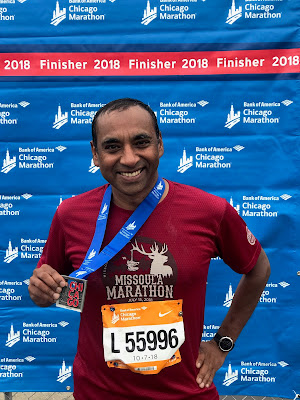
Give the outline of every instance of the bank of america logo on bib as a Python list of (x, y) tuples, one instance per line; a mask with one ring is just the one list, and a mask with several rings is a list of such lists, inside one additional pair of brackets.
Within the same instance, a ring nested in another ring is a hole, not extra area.
[(9, 241), (8, 248), (6, 250), (4, 260), (5, 263), (11, 263), (14, 259), (18, 257), (18, 247), (13, 248), (12, 245), (11, 241)]
[(2, 167), (1, 172), (6, 174), (12, 170), (12, 169), (16, 167), (16, 156), (11, 157), (8, 149), (6, 152), (6, 156), (4, 160), (3, 159), (3, 163)]
[(238, 380), (238, 370), (233, 371), (232, 368), (231, 364), (229, 364), (227, 372), (225, 374), (225, 378), (223, 382), (224, 387), (225, 386), (229, 386), (234, 382)]
[(157, 7), (154, 7), (151, 9), (150, 1), (148, 0), (147, 3), (146, 10), (145, 8), (141, 24), (146, 25), (147, 25), (151, 22), (156, 18), (157, 18)]
[(178, 167), (177, 172), (183, 173), (188, 169), (193, 166), (193, 156), (187, 157), (186, 149), (184, 148), (182, 157), (180, 158), (180, 162)]
[(57, 114), (55, 114), (55, 119), (53, 124), (53, 128), (55, 129), (59, 129), (65, 124), (68, 122), (68, 112), (63, 113), (60, 105), (59, 104)]
[(56, 26), (65, 19), (66, 19), (66, 8), (62, 8), (61, 10), (59, 2), (57, 0), (55, 9), (53, 12), (53, 17), (51, 20), (51, 24), (55, 26)]

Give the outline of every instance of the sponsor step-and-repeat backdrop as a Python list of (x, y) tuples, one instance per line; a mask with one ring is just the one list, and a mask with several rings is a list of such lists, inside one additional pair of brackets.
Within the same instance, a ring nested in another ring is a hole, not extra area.
[[(299, 250), (299, 23), (300, 8), (296, 1), (282, 0), (141, 0), (50, 0), (42, 4), (36, 0), (0, 0), (0, 140), (0, 261), (2, 266), (0, 284), (0, 349), (0, 391), (73, 391), (72, 364), (76, 349), (79, 314), (54, 307), (40, 309), (31, 302), (28, 293), (29, 279), (45, 245), (52, 218), (61, 201), (105, 183), (90, 153), (91, 123), (95, 112), (107, 102), (120, 97), (135, 97), (150, 105), (156, 114), (166, 149), (159, 166), (161, 175), (169, 179), (198, 187), (227, 199), (262, 244), (271, 262), (272, 273), (254, 314), (215, 378), (217, 387), (221, 395), (256, 395), (296, 399), (300, 392), (300, 339), (298, 333), (300, 323), (299, 288), (300, 283)], [(240, 278), (225, 265), (220, 258), (212, 259), (208, 278), (205, 321), (202, 340), (210, 340), (216, 333), (230, 305)], [(106, 288), (116, 298), (122, 290), (122, 281)]]

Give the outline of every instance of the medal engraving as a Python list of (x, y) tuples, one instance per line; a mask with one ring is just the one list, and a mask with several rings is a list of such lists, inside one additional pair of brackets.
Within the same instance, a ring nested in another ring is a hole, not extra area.
[(62, 275), (66, 281), (68, 285), (63, 288), (59, 298), (56, 303), (56, 306), (59, 307), (69, 309), (75, 311), (82, 312), (86, 290), (87, 284), (87, 280), (77, 278), (73, 278), (69, 276)]

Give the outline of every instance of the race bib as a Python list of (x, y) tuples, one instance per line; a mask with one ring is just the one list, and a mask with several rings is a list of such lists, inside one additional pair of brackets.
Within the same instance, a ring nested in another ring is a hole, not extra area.
[(104, 358), (109, 367), (123, 368), (127, 368), (134, 372), (144, 374), (157, 374), (164, 368), (175, 364), (181, 361), (179, 350), (185, 339), (182, 308), (182, 300), (170, 300), (164, 301), (129, 303), (109, 305), (102, 306)]

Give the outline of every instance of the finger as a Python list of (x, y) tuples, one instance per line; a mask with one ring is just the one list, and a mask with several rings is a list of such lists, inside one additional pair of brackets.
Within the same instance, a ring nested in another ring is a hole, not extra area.
[(205, 378), (208, 373), (209, 370), (207, 364), (206, 364), (203, 362), (202, 366), (201, 366), (198, 374), (196, 380), (198, 384), (201, 388), (204, 388), (205, 384), (203, 383)]
[(39, 270), (44, 271), (50, 275), (57, 284), (61, 287), (63, 287), (67, 285), (66, 281), (65, 280), (62, 275), (61, 275), (53, 268), (49, 265), (47, 264), (43, 264), (39, 269)]
[(196, 367), (199, 368), (201, 367), (204, 361), (204, 354), (200, 351), (197, 358), (196, 363)]
[(36, 296), (41, 297), (48, 297), (51, 301), (55, 301), (58, 299), (62, 289), (53, 278), (51, 275), (44, 271), (35, 271), (33, 275), (30, 279), (30, 284), (29, 291)]
[[(30, 284), (28, 288), (30, 297), (37, 305), (42, 306), (48, 306), (52, 304), (56, 301), (54, 295), (54, 291), (53, 294), (49, 294), (41, 290), (36, 286), (32, 284)], [(57, 296), (59, 296), (58, 293)]]
[[(37, 278), (44, 283), (49, 287), (55, 292), (57, 292), (57, 288), (61, 288), (67, 285), (66, 281), (64, 279), (58, 272), (48, 265), (44, 264), (41, 268), (36, 268), (34, 271), (33, 276)], [(61, 291), (60, 289), (58, 292), (60, 293)]]

